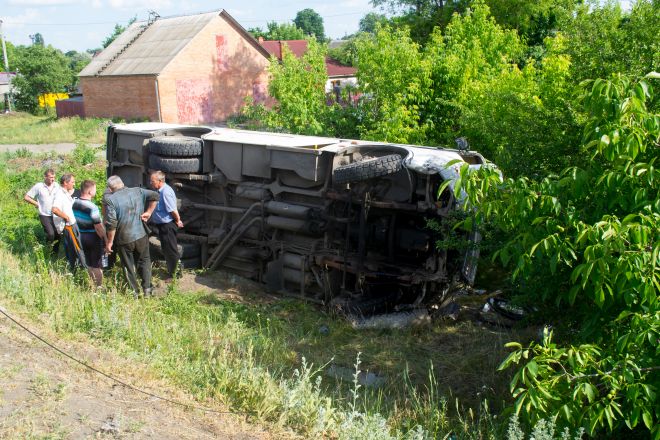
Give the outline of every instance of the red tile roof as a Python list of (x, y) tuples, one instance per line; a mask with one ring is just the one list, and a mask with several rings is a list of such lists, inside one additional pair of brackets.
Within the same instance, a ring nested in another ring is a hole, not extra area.
[[(266, 51), (280, 60), (282, 59), (282, 46), (286, 45), (293, 54), (301, 58), (307, 50), (307, 40), (274, 40), (264, 41), (260, 40), (260, 44), (266, 49)], [(325, 61), (327, 72), (329, 77), (344, 76), (354, 76), (356, 73), (356, 68), (349, 66), (345, 66), (327, 56)]]
[(326, 56), (325, 62), (327, 71), (329, 77), (340, 76), (355, 76), (357, 71), (355, 67), (343, 65), (336, 60)]

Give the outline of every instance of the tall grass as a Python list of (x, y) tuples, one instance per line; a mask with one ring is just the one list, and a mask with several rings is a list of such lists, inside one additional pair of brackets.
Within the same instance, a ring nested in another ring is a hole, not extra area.
[(58, 119), (53, 116), (36, 116), (25, 113), (13, 113), (9, 114), (0, 114), (0, 144), (37, 144), (60, 143), (77, 143), (80, 138), (89, 143), (105, 143), (105, 129), (107, 125), (107, 120), (96, 118), (82, 118), (75, 117)]

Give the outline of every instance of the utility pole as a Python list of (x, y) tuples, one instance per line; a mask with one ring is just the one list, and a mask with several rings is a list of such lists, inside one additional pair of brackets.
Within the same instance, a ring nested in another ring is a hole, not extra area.
[[(4, 68), (7, 75), (8, 81), (9, 83), (9, 68), (7, 54), (5, 41), (2, 28), (3, 21), (0, 18), (0, 38), (2, 45), (3, 56), (4, 62)], [(5, 112), (11, 112), (11, 106), (9, 97), (9, 93), (5, 93), (4, 96)], [(12, 86), (8, 85), (9, 89)]]

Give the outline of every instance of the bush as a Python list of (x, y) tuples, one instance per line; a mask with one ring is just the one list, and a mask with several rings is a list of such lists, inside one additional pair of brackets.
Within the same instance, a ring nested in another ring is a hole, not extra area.
[(560, 426), (584, 427), (591, 436), (602, 431), (619, 433), (643, 426), (657, 439), (660, 433), (657, 385), (660, 381), (660, 304), (657, 297), (660, 281), (660, 172), (655, 168), (660, 138), (660, 116), (652, 111), (656, 104), (651, 82), (660, 77), (655, 73), (648, 79), (634, 81), (624, 77), (586, 82), (580, 104), (588, 117), (583, 130), (583, 148), (592, 158), (583, 168), (573, 167), (535, 182), (524, 178), (502, 182), (499, 174), (491, 168), (484, 168), (470, 177), (466, 167), (461, 173), (471, 206), (475, 209), (477, 222), (490, 221), (508, 235), (509, 239), (495, 255), (505, 266), (513, 262), (512, 277), (536, 288), (526, 294), (529, 299), (548, 308), (558, 304), (559, 323), (577, 344), (556, 344), (551, 331), (546, 331), (542, 342), (525, 347), (517, 343), (509, 344), (514, 350), (501, 365), (501, 369), (518, 366), (510, 388), (515, 400), (514, 411), (533, 424), (544, 418), (552, 418)]

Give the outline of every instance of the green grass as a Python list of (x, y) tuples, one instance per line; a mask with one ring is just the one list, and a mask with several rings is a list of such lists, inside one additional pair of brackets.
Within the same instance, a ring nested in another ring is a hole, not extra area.
[[(86, 336), (126, 357), (148, 363), (156, 372), (203, 399), (217, 400), (260, 421), (292, 429), (304, 435), (343, 438), (425, 438), (443, 438), (453, 432), (459, 438), (497, 438), (504, 428), (490, 413), (497, 412), (505, 398), (508, 378), (495, 370), (504, 355), (503, 343), (521, 336), (479, 327), (469, 322), (454, 324), (439, 323), (405, 330), (353, 330), (346, 321), (308, 304), (283, 298), (270, 302), (260, 300), (260, 290), (251, 286), (239, 288), (243, 301), (237, 302), (215, 294), (183, 291), (175, 286), (165, 298), (136, 302), (123, 290), (119, 275), (106, 279), (107, 295), (93, 295), (84, 276), (68, 277), (63, 264), (53, 265), (44, 261), (40, 240), (42, 233), (33, 208), (19, 200), (27, 188), (40, 178), (41, 169), (26, 162), (44, 163), (44, 158), (22, 157), (16, 154), (0, 157), (0, 209), (4, 213), (0, 230), (0, 298), (14, 308), (41, 320), (63, 337)], [(378, 389), (365, 388), (349, 379), (339, 380), (323, 375), (324, 366), (331, 362), (344, 368), (374, 371), (385, 378), (385, 384)], [(81, 158), (69, 157), (64, 161), (77, 178), (102, 178), (102, 165), (85, 165)], [(329, 334), (318, 330), (327, 325)], [(491, 401), (492, 411), (483, 405)]]
[(87, 118), (83, 119), (76, 117), (58, 119), (52, 116), (36, 116), (25, 113), (13, 113), (9, 114), (0, 114), (0, 144), (38, 144), (61, 143), (105, 143), (105, 130), (108, 120), (96, 118)]

